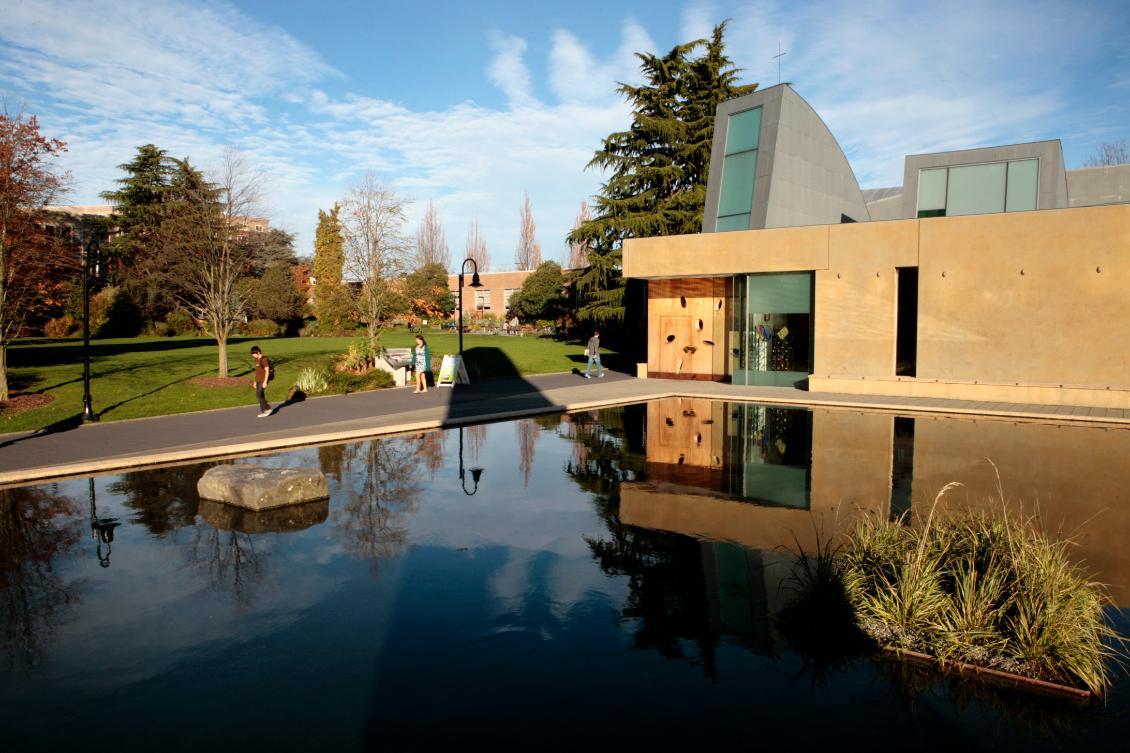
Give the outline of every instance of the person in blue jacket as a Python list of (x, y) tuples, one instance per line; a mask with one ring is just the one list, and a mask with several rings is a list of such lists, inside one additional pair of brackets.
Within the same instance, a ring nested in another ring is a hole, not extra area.
[(430, 355), (425, 339), (422, 335), (416, 335), (416, 345), (414, 353), (414, 363), (416, 374), (417, 385), (414, 394), (428, 391), (427, 382), (427, 375), (430, 369)]

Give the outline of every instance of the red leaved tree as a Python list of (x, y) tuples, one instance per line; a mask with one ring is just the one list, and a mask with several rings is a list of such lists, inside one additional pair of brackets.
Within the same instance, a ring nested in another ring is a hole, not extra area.
[(57, 171), (53, 160), (67, 148), (64, 142), (42, 136), (35, 116), (12, 115), (0, 110), (0, 401), (9, 399), (6, 356), (8, 345), (22, 334), (28, 319), (40, 308), (49, 304), (44, 294), (44, 281), (57, 279), (76, 264), (72, 248), (49, 233), (45, 227), (44, 207), (58, 199), (66, 188), (68, 176)]

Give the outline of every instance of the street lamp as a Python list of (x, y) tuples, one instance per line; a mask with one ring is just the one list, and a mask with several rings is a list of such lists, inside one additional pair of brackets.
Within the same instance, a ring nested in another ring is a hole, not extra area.
[(90, 392), (90, 369), (89, 338), (90, 334), (89, 315), (90, 304), (89, 293), (91, 278), (99, 276), (101, 269), (101, 258), (100, 245), (97, 238), (93, 238), (82, 248), (83, 298), (83, 409), (82, 418), (84, 422), (91, 422), (99, 420), (93, 410)]
[(461, 362), (463, 358), (463, 297), (462, 293), (464, 285), (465, 270), (468, 262), (472, 263), (474, 270), (470, 287), (479, 289), (482, 285), (477, 268), (477, 262), (471, 258), (466, 258), (462, 264), (459, 275), (458, 306), (459, 352)]
[(477, 492), (478, 484), (485, 469), (480, 468), (471, 468), (470, 470), (473, 482), (473, 489), (468, 491), (465, 484), (465, 474), (463, 458), (463, 427), (459, 426), (459, 475), (464, 493), (469, 496), (473, 496)]

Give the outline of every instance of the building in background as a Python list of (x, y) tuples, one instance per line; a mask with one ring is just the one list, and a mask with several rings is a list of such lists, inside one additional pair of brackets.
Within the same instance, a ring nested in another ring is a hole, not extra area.
[(786, 84), (722, 103), (717, 113), (702, 234), (629, 240), (624, 245), (624, 277), (648, 280), (648, 375), (728, 381), (742, 384), (797, 385), (816, 391), (1130, 408), (1130, 303), (1130, 166), (1065, 171), (1058, 140), (905, 157), (903, 187), (861, 192), (846, 157), (817, 113)]

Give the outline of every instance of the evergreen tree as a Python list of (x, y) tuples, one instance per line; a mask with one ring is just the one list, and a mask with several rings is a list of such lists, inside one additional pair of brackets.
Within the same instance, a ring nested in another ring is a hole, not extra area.
[(568, 243), (587, 244), (589, 266), (574, 279), (581, 304), (577, 314), (586, 321), (623, 321), (625, 284), (621, 274), (621, 243), (628, 238), (694, 233), (701, 230), (715, 110), (720, 102), (752, 92), (757, 84), (737, 85), (737, 70), (724, 52), (725, 22), (715, 27), (710, 39), (701, 39), (677, 46), (663, 56), (637, 52), (646, 83), (638, 87), (621, 84), (618, 90), (633, 105), (633, 120), (629, 130), (610, 134), (588, 165), (611, 172), (594, 203), (594, 216), (568, 233)]
[(545, 261), (524, 282), (521, 289), (510, 297), (508, 307), (507, 318), (516, 317), (523, 323), (534, 324), (540, 321), (559, 322), (563, 316), (566, 299), (563, 292), (565, 288), (565, 279), (560, 265), (552, 261)]
[(122, 285), (147, 319), (162, 318), (174, 305), (167, 288), (162, 282), (162, 271), (169, 267), (171, 260), (166, 257), (168, 247), (162, 235), (162, 224), (165, 220), (170, 187), (177, 170), (176, 161), (152, 143), (137, 148), (134, 160), (117, 166), (127, 175), (114, 181), (120, 186), (117, 190), (103, 192), (100, 197), (114, 204), (114, 212), (109, 222), (116, 232), (104, 249), (108, 259), (112, 283)]
[(314, 293), (314, 310), (320, 331), (324, 333), (340, 331), (346, 326), (352, 311), (350, 297), (342, 281), (345, 261), (344, 240), (339, 216), (340, 206), (336, 204), (328, 213), (319, 209), (314, 248), (313, 275), (315, 280)]
[(211, 182), (186, 159), (175, 161), (175, 171), (163, 207), (162, 233), (167, 239), (168, 258), (172, 261), (164, 276), (164, 281), (179, 303), (204, 325), (205, 330), (216, 339), (218, 350), (218, 376), (228, 376), (227, 341), (234, 328), (246, 313), (246, 300), (238, 284), (252, 259), (249, 246), (239, 242), (240, 227), (233, 221), (228, 198), (232, 193), (227, 187)]

